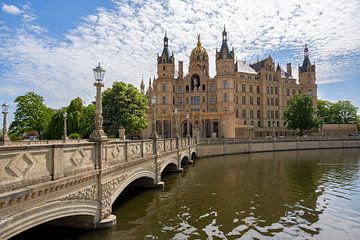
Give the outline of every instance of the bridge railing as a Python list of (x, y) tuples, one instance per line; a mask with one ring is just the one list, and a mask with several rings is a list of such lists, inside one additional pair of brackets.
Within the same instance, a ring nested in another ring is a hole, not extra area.
[[(147, 159), (155, 154), (153, 140), (121, 141), (117, 139), (101, 143), (101, 154), (98, 155), (97, 144), (93, 142), (74, 142), (50, 144), (49, 143), (32, 145), (8, 146), (0, 146), (0, 194), (6, 191), (10, 191), (34, 184), (37, 184), (98, 169), (104, 162), (110, 165), (129, 162), (141, 159)], [(160, 139), (156, 141), (157, 150), (157, 154), (161, 154), (172, 151), (177, 150), (177, 139), (173, 138), (171, 139)], [(179, 148), (189, 147), (189, 143), (193, 145), (195, 140), (185, 138), (179, 138)], [(101, 156), (101, 162), (97, 157)]]

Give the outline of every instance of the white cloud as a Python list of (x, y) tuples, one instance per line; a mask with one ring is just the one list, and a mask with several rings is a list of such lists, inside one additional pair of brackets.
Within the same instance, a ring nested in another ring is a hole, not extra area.
[(13, 5), (11, 5), (3, 4), (2, 8), (2, 12), (3, 11), (8, 14), (17, 15), (19, 15), (21, 12), (19, 8)]
[[(360, 4), (358, 0), (340, 1), (327, 0), (319, 2), (304, 0), (274, 1), (270, 0), (260, 1), (185, 1), (175, 0), (167, 2), (160, 2), (155, 0), (126, 3), (114, 0), (115, 5), (114, 9), (98, 8), (96, 14), (85, 16), (81, 24), (66, 35), (66, 41), (60, 41), (41, 35), (36, 35), (28, 32), (36, 30), (42, 32), (43, 27), (34, 24), (34, 30), (28, 27), (26, 32), (21, 29), (10, 38), (4, 38), (0, 43), (0, 62), (5, 61), (10, 64), (10, 74), (0, 74), (10, 87), (16, 86), (25, 89), (32, 89), (44, 96), (47, 103), (53, 107), (59, 107), (68, 103), (69, 99), (80, 95), (87, 103), (93, 100), (94, 92), (92, 84), (92, 69), (99, 61), (106, 70), (105, 81), (106, 86), (110, 86), (113, 81), (124, 81), (139, 86), (142, 73), (147, 78), (156, 74), (156, 55), (162, 51), (164, 30), (168, 31), (170, 50), (174, 52), (176, 60), (184, 60), (184, 70), (187, 71), (188, 57), (196, 44), (196, 37), (199, 32), (204, 46), (207, 50), (210, 58), (210, 74), (215, 75), (215, 49), (221, 47), (221, 32), (225, 23), (229, 36), (229, 45), (234, 46), (239, 59), (255, 60), (275, 51), (289, 51), (289, 55), (283, 58), (296, 64), (293, 71), (297, 70), (296, 65), (302, 62), (303, 55), (302, 51), (304, 42), (309, 44), (311, 61), (316, 61), (319, 83), (329, 81), (339, 81), (343, 76), (340, 72), (347, 68), (354, 58), (342, 56), (354, 56), (357, 61), (360, 57), (360, 15)], [(35, 22), (36, 15), (29, 14), (23, 19)], [(359, 71), (354, 68), (348, 69), (349, 73)]]

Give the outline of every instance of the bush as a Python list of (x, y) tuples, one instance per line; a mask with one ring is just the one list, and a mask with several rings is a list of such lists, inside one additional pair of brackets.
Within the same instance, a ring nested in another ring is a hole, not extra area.
[(14, 141), (18, 141), (22, 140), (21, 136), (16, 135), (15, 133), (9, 135), (10, 140)]
[(80, 139), (80, 137), (79, 133), (72, 133), (69, 135), (69, 139)]

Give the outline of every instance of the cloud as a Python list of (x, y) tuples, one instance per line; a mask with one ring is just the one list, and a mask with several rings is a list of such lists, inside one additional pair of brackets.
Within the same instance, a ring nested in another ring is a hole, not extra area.
[(162, 2), (156, 0), (127, 2), (114, 0), (114, 7), (110, 9), (98, 8), (95, 14), (84, 16), (80, 24), (59, 40), (46, 35), (45, 27), (36, 23), (36, 17), (28, 8), (24, 21), (29, 20), (34, 27), (27, 27), (20, 29), (0, 41), (0, 62), (6, 62), (9, 66), (9, 73), (0, 73), (0, 77), (6, 81), (9, 87), (18, 87), (25, 91), (34, 90), (44, 96), (48, 104), (53, 107), (60, 107), (68, 103), (71, 98), (80, 96), (87, 102), (92, 101), (94, 95), (92, 69), (99, 61), (106, 70), (105, 83), (107, 88), (115, 81), (124, 81), (139, 86), (142, 74), (147, 78), (156, 75), (156, 55), (162, 51), (164, 31), (168, 31), (170, 49), (175, 55), (176, 60), (184, 60), (184, 69), (187, 73), (188, 58), (192, 49), (196, 46), (196, 36), (200, 32), (203, 45), (208, 50), (211, 76), (215, 76), (215, 50), (221, 46), (221, 33), (225, 23), (228, 33), (230, 46), (233, 46), (239, 59), (246, 59), (251, 62), (275, 52), (281, 51), (286, 53), (282, 63), (291, 62), (296, 65), (302, 63), (304, 42), (308, 43), (312, 62), (316, 61), (318, 83), (344, 80), (344, 69), (347, 74), (359, 74), (358, 68), (348, 68), (354, 61), (359, 63), (360, 57), (360, 15), (360, 4), (358, 0), (340, 1), (325, 0), (320, 2), (305, 0), (274, 1), (270, 0), (258, 1), (221, 1), (213, 0), (205, 1), (177, 0)]
[(19, 15), (21, 12), (19, 8), (13, 5), (11, 5), (3, 4), (2, 9), (2, 11), (8, 14), (17, 15)]

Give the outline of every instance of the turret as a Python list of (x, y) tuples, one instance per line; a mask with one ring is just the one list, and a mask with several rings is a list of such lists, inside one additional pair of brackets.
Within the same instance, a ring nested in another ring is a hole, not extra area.
[(164, 41), (164, 45), (162, 53), (159, 57), (158, 55), (158, 77), (159, 79), (164, 78), (174, 78), (174, 54), (170, 55), (170, 52), (168, 48), (168, 39), (167, 34), (165, 31)]
[(222, 33), (222, 43), (221, 47), (219, 51), (216, 51), (216, 70), (218, 75), (227, 74), (233, 74), (235, 70), (235, 66), (234, 64), (235, 58), (234, 49), (231, 50), (233, 51), (230, 51), (227, 43), (228, 39), (227, 33), (224, 25), (224, 29)]
[(178, 61), (178, 77), (179, 79), (183, 79), (183, 61)]
[(292, 77), (292, 70), (291, 63), (287, 63), (287, 73), (289, 77)]
[(316, 71), (315, 64), (312, 65), (309, 58), (309, 50), (306, 44), (305, 43), (304, 53), (304, 57), (303, 64), (298, 68), (299, 74), (299, 85), (300, 83), (302, 93), (305, 93), (312, 96), (314, 101), (315, 102), (317, 98), (317, 92), (316, 75)]

